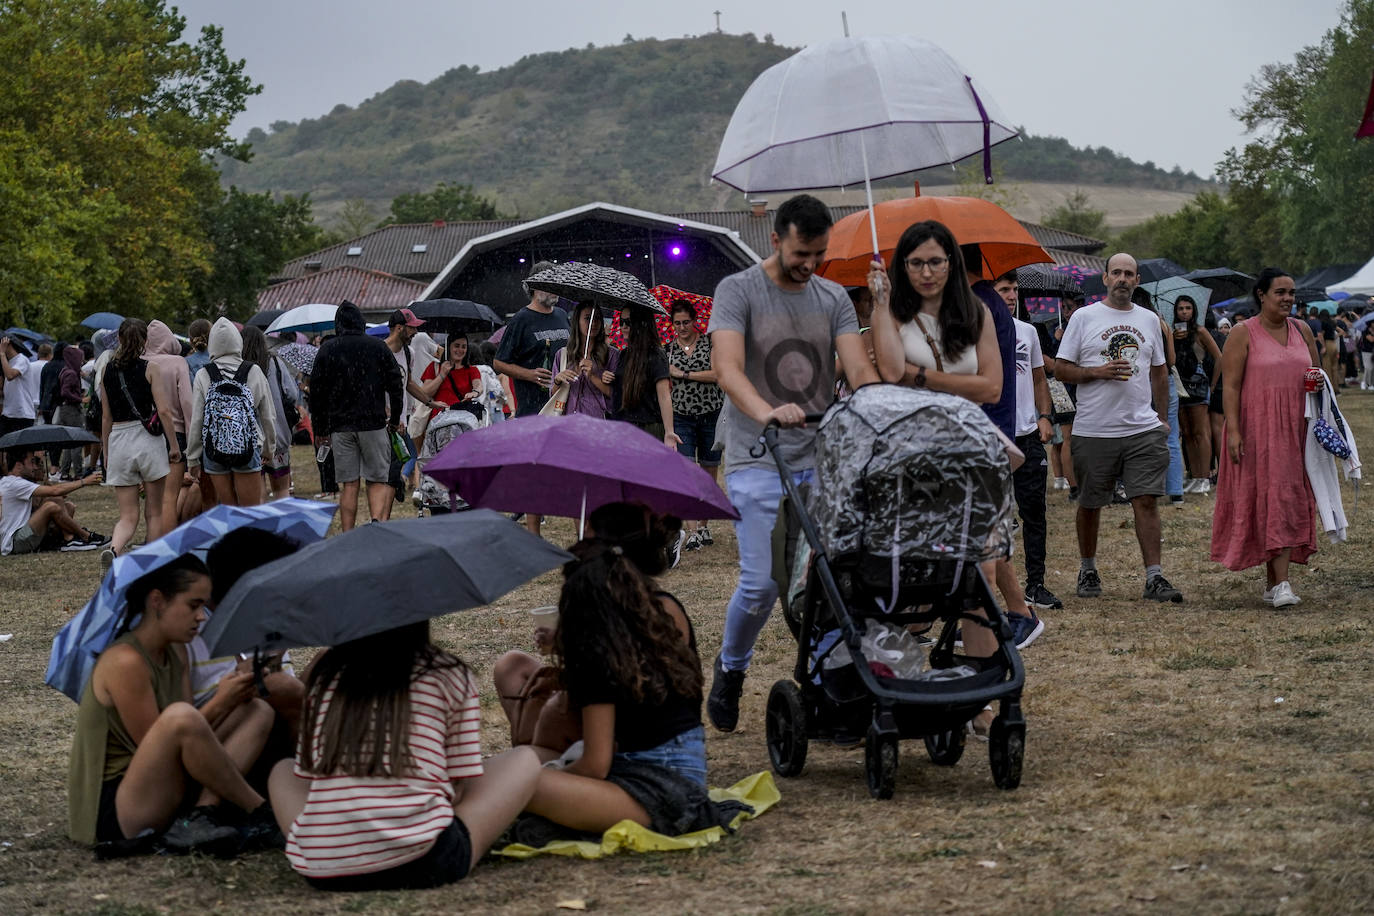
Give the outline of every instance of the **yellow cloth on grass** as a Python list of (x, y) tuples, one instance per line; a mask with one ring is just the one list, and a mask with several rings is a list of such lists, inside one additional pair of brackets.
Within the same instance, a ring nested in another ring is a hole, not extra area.
[[(607, 829), (599, 843), (590, 841), (558, 840), (537, 849), (523, 844), (511, 844), (494, 852), (498, 855), (521, 859), (542, 855), (558, 855), (595, 859), (614, 854), (621, 851), (644, 852), (683, 850), (707, 846), (727, 835), (722, 827), (713, 827), (677, 836), (667, 836), (652, 831), (629, 820), (624, 820)], [(754, 807), (753, 813), (742, 812), (736, 815), (729, 826), (736, 829), (741, 822), (761, 815), (781, 799), (770, 772), (763, 771), (745, 778), (727, 789), (711, 788), (708, 793), (713, 801), (740, 801)]]

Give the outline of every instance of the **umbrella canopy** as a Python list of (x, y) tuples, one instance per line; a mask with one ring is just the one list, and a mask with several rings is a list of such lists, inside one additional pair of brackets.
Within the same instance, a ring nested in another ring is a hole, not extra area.
[(1017, 267), (1016, 272), (1019, 294), (1028, 298), (1041, 297), (1058, 298), (1067, 293), (1077, 293), (1081, 295), (1082, 289), (1078, 277), (1074, 274), (1057, 270), (1051, 265), (1038, 263)]
[(1173, 325), (1174, 317), (1174, 309), (1177, 299), (1183, 296), (1191, 297), (1196, 303), (1195, 314), (1200, 318), (1204, 315), (1212, 293), (1207, 288), (1179, 276), (1175, 276), (1152, 282), (1141, 283), (1140, 287), (1150, 293), (1155, 299), (1157, 311), (1167, 324)]
[(1186, 274), (1188, 269), (1167, 258), (1151, 258), (1138, 261), (1138, 270), (1139, 280), (1141, 284), (1151, 283), (1171, 277), (1177, 277)]
[[(1053, 259), (1011, 214), (990, 201), (965, 197), (911, 197), (876, 203), (871, 212), (876, 223), (879, 252), (890, 263), (900, 237), (909, 226), (925, 220), (937, 220), (949, 228), (960, 246), (977, 244), (980, 263), (969, 263), (969, 268), (989, 280), (1023, 265), (1042, 262), (1053, 263)], [(828, 259), (817, 270), (817, 274), (847, 286), (866, 285), (869, 266), (873, 258), (869, 211), (861, 211), (843, 218), (832, 227), (827, 250)]]
[(1338, 301), (1327, 299), (1313, 301), (1306, 303), (1309, 313), (1314, 311), (1329, 314), (1335, 314), (1338, 309), (1339, 305)]
[(950, 163), (982, 151), (986, 178), (990, 182), (990, 146), (1016, 137), (1016, 131), (963, 68), (934, 43), (904, 35), (836, 39), (810, 46), (762, 72), (741, 98), (726, 129), (712, 173), (715, 178), (743, 192), (779, 191), (852, 185), (871, 177), (880, 178)]
[(435, 299), (413, 302), (410, 307), (415, 316), (425, 322), (425, 330), (432, 333), (461, 334), (494, 330), (505, 323), (489, 306), (467, 300), (445, 299)]
[(337, 305), (317, 303), (298, 306), (279, 314), (266, 329), (269, 334), (284, 331), (299, 331), (309, 333), (325, 332), (334, 330)]
[(1255, 278), (1242, 272), (1225, 267), (1190, 271), (1182, 276), (1186, 279), (1208, 288), (1216, 299), (1223, 300), (1247, 295), (1253, 287)]
[(124, 320), (123, 316), (109, 312), (96, 312), (87, 316), (80, 321), (80, 325), (89, 328), (99, 330), (117, 330)]
[(95, 595), (59, 632), (53, 642), (45, 682), (78, 702), (99, 653), (110, 644), (125, 609), (125, 593), (130, 585), (144, 575), (192, 551), (207, 549), (229, 531), (245, 527), (264, 529), (307, 543), (324, 538), (338, 506), (330, 503), (290, 498), (252, 507), (218, 505), (157, 540), (117, 557)]
[(576, 301), (591, 301), (610, 312), (630, 307), (644, 308), (660, 315), (668, 314), (637, 277), (620, 270), (593, 264), (573, 261), (564, 263), (529, 277), (524, 283), (530, 288), (555, 293), (561, 297)]
[(308, 376), (313, 370), (314, 362), (318, 352), (318, 347), (309, 344), (297, 343), (288, 343), (279, 347), (275, 352), (300, 374)]
[(0, 437), (0, 450), (15, 448), (45, 449), (80, 445), (100, 441), (97, 437), (83, 429), (53, 425), (44, 425), (25, 428)]
[[(364, 525), (247, 573), (230, 590), (205, 628), (204, 638), (212, 654), (222, 655), (253, 650), (271, 651), (304, 646), (332, 646), (437, 616), (487, 604), (573, 557), (496, 512), (476, 510), (443, 516)], [(423, 571), (419, 575), (401, 574), (402, 570)]]
[(49, 342), (53, 339), (47, 335), (24, 328), (20, 327), (11, 327), (0, 333), (0, 337), (7, 337), (16, 338), (34, 345), (45, 342)]
[(276, 319), (284, 314), (283, 309), (262, 309), (245, 322), (246, 325), (257, 327), (266, 331)]
[(575, 414), (568, 416), (538, 416), (515, 419), (457, 437), (426, 465), (424, 473), (460, 494), (470, 504), (503, 511), (536, 513), (575, 518), (606, 503), (640, 500), (656, 511), (690, 519), (738, 518), (738, 514), (709, 474), (650, 435), (624, 423)]
[[(702, 335), (707, 332), (712, 306), (712, 297), (683, 291), (666, 285), (658, 285), (648, 291), (663, 307), (666, 312), (671, 313), (673, 302), (680, 299), (690, 301), (696, 310), (695, 326)], [(606, 338), (612, 346), (622, 348), (627, 344), (621, 328), (620, 312), (615, 312)], [(655, 323), (662, 343), (666, 346), (676, 335), (672, 326), (670, 314), (655, 316)]]

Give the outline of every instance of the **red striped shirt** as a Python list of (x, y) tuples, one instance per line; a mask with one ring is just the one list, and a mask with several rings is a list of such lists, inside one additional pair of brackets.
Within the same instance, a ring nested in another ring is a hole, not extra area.
[[(392, 868), (423, 856), (453, 819), (454, 792), (453, 780), (480, 775), (483, 771), (480, 750), (480, 706), (469, 672), (453, 668), (426, 672), (412, 681), (407, 739), (415, 769), (405, 775), (392, 777), (320, 776), (295, 769), (297, 775), (311, 780), (307, 803), (288, 834), (286, 853), (291, 866), (303, 875), (324, 878), (375, 872)], [(316, 758), (319, 754), (321, 729), (334, 691), (331, 685), (322, 696), (312, 739)], [(385, 760), (392, 762), (389, 748)]]

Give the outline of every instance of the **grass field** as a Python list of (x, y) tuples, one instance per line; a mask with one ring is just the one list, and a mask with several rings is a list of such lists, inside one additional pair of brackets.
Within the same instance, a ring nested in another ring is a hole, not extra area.
[[(1060, 493), (1051, 493), (1049, 585), (1068, 607), (1045, 614), (1048, 630), (1027, 653), (1027, 754), (1023, 783), (1016, 792), (993, 787), (984, 745), (974, 743), (951, 770), (931, 765), (918, 741), (904, 743), (894, 799), (870, 801), (862, 774), (862, 753), (813, 745), (803, 774), (779, 783), (782, 802), (708, 850), (587, 860), (487, 861), (461, 885), (427, 892), (327, 895), (308, 889), (278, 854), (256, 854), (232, 862), (154, 857), (103, 864), (65, 838), (65, 779), (76, 705), (41, 683), (54, 633), (96, 588), (100, 570), (95, 553), (0, 558), (0, 632), (14, 635), (0, 650), (0, 913), (308, 913), (553, 912), (560, 901), (577, 900), (597, 912), (811, 914), (936, 912), (1355, 913), (1374, 907), (1374, 534), (1368, 492), (1357, 510), (1346, 487), (1350, 541), (1321, 549), (1310, 568), (1295, 567), (1294, 584), (1303, 604), (1280, 612), (1259, 603), (1262, 572), (1230, 573), (1207, 561), (1212, 497), (1189, 497), (1184, 509), (1163, 511), (1165, 573), (1187, 594), (1186, 604), (1161, 606), (1141, 600), (1142, 575), (1128, 509), (1105, 510), (1099, 561), (1106, 590), (1101, 600), (1076, 600), (1072, 509)], [(486, 685), (484, 744), (492, 752), (507, 744), (504, 721), (490, 691), (490, 666), (501, 651), (531, 642), (525, 609), (554, 602), (559, 584), (551, 573), (492, 606), (436, 620), (436, 637), (475, 666)], [(770, 685), (789, 671), (793, 644), (777, 615), (765, 631), (745, 692), (739, 732), (708, 737), (712, 784), (726, 785), (769, 766), (763, 739), (763, 706)], [(663, 580), (693, 614), (705, 658), (713, 654), (735, 575), (733, 537), (720, 526), (715, 546), (690, 554)], [(1374, 395), (1354, 392), (1342, 398), (1359, 441), (1374, 455)], [(112, 529), (114, 500), (107, 490), (76, 493), (81, 515), (103, 532)], [(316, 491), (308, 451), (298, 448), (301, 496)], [(567, 543), (572, 529), (564, 521), (549, 526), (549, 537)]]

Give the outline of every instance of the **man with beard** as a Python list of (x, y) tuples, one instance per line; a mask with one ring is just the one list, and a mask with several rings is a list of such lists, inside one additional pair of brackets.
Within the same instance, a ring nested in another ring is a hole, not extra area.
[(6, 451), (7, 473), (0, 480), (0, 555), (32, 553), (47, 550), (78, 551), (94, 550), (109, 542), (110, 538), (96, 533), (76, 523), (74, 516), (76, 509), (66, 496), (78, 489), (101, 482), (102, 476), (98, 471), (80, 480), (44, 485), (42, 451), (19, 447)]
[(1081, 558), (1076, 595), (1086, 598), (1101, 596), (1102, 585), (1095, 561), (1101, 508), (1111, 503), (1117, 479), (1121, 480), (1134, 514), (1135, 530), (1145, 568), (1144, 599), (1180, 603), (1184, 596), (1162, 576), (1160, 525), (1156, 499), (1164, 494), (1168, 462), (1168, 386), (1166, 351), (1158, 315), (1131, 302), (1139, 280), (1137, 262), (1130, 254), (1118, 253), (1109, 258), (1103, 273), (1108, 299), (1075, 311), (1065, 331), (1055, 362), (1055, 377), (1077, 386), (1077, 409), (1072, 438), (1073, 467), (1080, 486), (1076, 523)]

